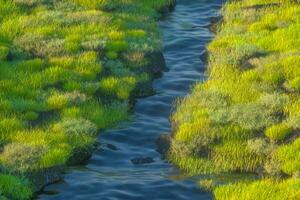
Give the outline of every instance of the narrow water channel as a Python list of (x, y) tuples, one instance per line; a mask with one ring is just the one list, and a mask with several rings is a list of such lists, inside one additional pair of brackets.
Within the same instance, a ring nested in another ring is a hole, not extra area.
[[(177, 0), (177, 8), (160, 22), (164, 43), (164, 55), (168, 67), (170, 71), (165, 73), (161, 78), (154, 81), (154, 87), (157, 92), (156, 95), (138, 100), (135, 106), (133, 119), (120, 125), (117, 129), (107, 131), (98, 136), (102, 147), (95, 152), (86, 165), (70, 168), (67, 172), (63, 181), (46, 187), (44, 192), (37, 199), (49, 200), (140, 200), (189, 200), (193, 199), (206, 200), (212, 199), (211, 194), (203, 192), (192, 179), (183, 177), (177, 169), (162, 159), (160, 154), (156, 151), (155, 141), (161, 133), (170, 133), (169, 116), (175, 99), (187, 94), (192, 84), (205, 79), (204, 73), (205, 65), (200, 58), (207, 44), (213, 37), (208, 28), (212, 17), (216, 17), (221, 6), (222, 0)], [(153, 158), (154, 162), (146, 164), (134, 165), (131, 160), (138, 157), (146, 157)]]

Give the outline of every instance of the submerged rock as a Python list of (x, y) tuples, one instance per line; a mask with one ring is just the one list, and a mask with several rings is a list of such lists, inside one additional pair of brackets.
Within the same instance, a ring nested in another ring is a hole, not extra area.
[(88, 146), (84, 148), (77, 148), (73, 151), (71, 156), (70, 157), (67, 162), (67, 165), (71, 166), (81, 164), (90, 159), (94, 150), (97, 148), (97, 144), (95, 143), (90, 146)]
[(139, 68), (136, 72), (138, 74), (145, 73), (145, 72), (149, 75), (150, 79), (148, 81), (144, 82), (138, 83), (136, 87), (133, 91), (132, 93), (131, 102), (134, 102), (135, 98), (139, 98), (151, 96), (155, 94), (155, 92), (152, 85), (152, 81), (156, 78), (160, 77), (163, 73), (163, 72), (168, 71), (168, 69), (162, 52), (160, 51), (156, 51), (158, 52), (153, 52), (146, 55), (146, 57), (149, 61), (149, 64), (148, 64), (143, 67)]
[(161, 153), (163, 156), (163, 157), (168, 153), (170, 146), (171, 140), (171, 136), (168, 134), (162, 134), (157, 138), (156, 143), (156, 148), (157, 152)]
[(147, 164), (155, 162), (155, 160), (153, 158), (149, 157), (137, 157), (139, 158), (135, 158), (131, 160), (132, 163), (136, 165), (143, 164)]
[(117, 151), (118, 149), (115, 145), (111, 144), (108, 144), (106, 145), (108, 149), (112, 150)]
[(205, 63), (208, 63), (209, 56), (209, 52), (208, 54), (207, 50), (203, 52), (202, 52), (200, 56), (201, 61)]
[(33, 182), (34, 187), (34, 191), (38, 191), (42, 190), (45, 186), (55, 182), (57, 182), (61, 180), (63, 176), (63, 173), (66, 167), (65, 165), (58, 165), (53, 167), (52, 167), (36, 171), (26, 173), (25, 176), (27, 178)]
[(209, 30), (213, 33), (217, 33), (218, 31), (218, 29), (223, 22), (223, 17), (221, 16), (217, 17), (213, 17), (211, 18), (211, 22), (208, 28), (209, 28)]
[(150, 58), (150, 63), (148, 67), (151, 71), (155, 78), (156, 77), (161, 76), (162, 72), (170, 70), (167, 67), (165, 59), (163, 53), (160, 51), (156, 51), (158, 52), (152, 52), (152, 53), (148, 55), (149, 60)]
[(163, 14), (164, 15), (165, 15), (174, 10), (176, 6), (176, 0), (170, 0), (169, 2), (169, 6), (165, 6), (160, 9), (159, 12)]

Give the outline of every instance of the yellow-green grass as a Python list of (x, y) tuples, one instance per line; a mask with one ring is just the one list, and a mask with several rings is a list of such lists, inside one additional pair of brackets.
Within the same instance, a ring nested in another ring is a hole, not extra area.
[[(36, 170), (40, 170), (58, 165), (65, 165), (75, 152), (89, 150), (94, 142), (97, 134), (102, 129), (114, 126), (119, 122), (128, 118), (131, 96), (137, 85), (151, 79), (150, 74), (142, 73), (140, 68), (147, 67), (149, 62), (147, 56), (153, 52), (161, 50), (160, 34), (156, 22), (159, 15), (157, 11), (174, 2), (169, 0), (64, 0), (60, 1), (28, 0), (0, 0), (0, 152), (1, 167), (5, 173), (24, 174)], [(24, 197), (14, 197), (9, 194), (7, 198), (28, 199)], [(6, 195), (5, 191), (0, 184), (1, 194)], [(20, 181), (19, 186), (23, 187)]]
[(239, 199), (247, 200), (283, 200), (281, 199), (288, 200), (298, 200), (300, 193), (300, 180), (291, 178), (286, 180), (279, 181), (275, 181), (268, 179), (258, 181), (250, 182), (241, 182), (233, 184), (229, 184), (224, 186), (219, 186), (214, 190), (214, 194), (216, 199), (225, 200), (241, 200)]
[(239, 183), (218, 186), (210, 180), (202, 182), (209, 188), (215, 188), (214, 193), (215, 199), (227, 200), (240, 199), (295, 199), (300, 197), (299, 179), (300, 165), (299, 131), (300, 127), (300, 92), (299, 87), (300, 67), (300, 5), (298, 1), (282, 0), (244, 0), (240, 1), (228, 1), (222, 10), (224, 21), (219, 27), (216, 37), (208, 46), (209, 56), (208, 69), (209, 77), (207, 81), (194, 86), (190, 95), (178, 101), (176, 110), (172, 116), (174, 134), (169, 159), (187, 173), (193, 175), (212, 175), (246, 173), (253, 173), (260, 176), (262, 180), (244, 180)]

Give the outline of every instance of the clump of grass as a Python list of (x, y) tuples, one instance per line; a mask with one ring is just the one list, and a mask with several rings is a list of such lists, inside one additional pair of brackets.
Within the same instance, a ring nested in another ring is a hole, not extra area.
[(9, 48), (8, 48), (4, 46), (0, 46), (0, 59), (1, 61), (5, 61), (7, 58), (9, 52)]
[(38, 162), (38, 163), (41, 167), (42, 168), (47, 168), (59, 165), (65, 165), (69, 158), (70, 158), (72, 151), (70, 146), (68, 145), (61, 145), (60, 144), (59, 149), (51, 149), (49, 150), (42, 156)]
[(111, 41), (113, 42), (108, 42), (110, 43), (106, 44), (106, 48), (108, 51), (119, 52), (123, 52), (127, 50), (128, 48), (128, 43), (124, 41)]
[(292, 90), (299, 91), (300, 89), (300, 78), (298, 77), (296, 78), (295, 78), (291, 80), (287, 83), (288, 87), (292, 89)]
[(118, 53), (114, 51), (108, 51), (106, 54), (107, 58), (113, 60), (117, 59), (118, 57)]
[(39, 169), (39, 167), (38, 163), (45, 151), (45, 149), (41, 146), (33, 146), (24, 144), (12, 143), (7, 145), (6, 145), (0, 158), (1, 158), (1, 162), (4, 167), (8, 170), (10, 171), (24, 173), (29, 171), (33, 171)]
[(274, 141), (279, 141), (283, 140), (293, 133), (293, 130), (286, 124), (277, 124), (268, 128), (265, 133), (267, 137)]
[(137, 82), (136, 78), (132, 76), (127, 76), (129, 77), (122, 77), (118, 78), (114, 77), (108, 77), (100, 82), (100, 88), (104, 91), (109, 94), (110, 92), (112, 95), (116, 95), (119, 99), (123, 99), (124, 100), (128, 99), (131, 93), (135, 87)]
[(237, 172), (235, 171), (244, 172), (252, 172), (256, 170), (263, 162), (264, 157), (260, 155), (254, 153), (248, 149), (246, 144), (239, 142), (229, 141), (225, 143), (215, 147), (213, 151), (213, 158), (212, 158), (214, 162), (216, 167), (223, 169), (225, 170), (223, 171)]
[(269, 144), (265, 138), (252, 138), (254, 139), (249, 139), (247, 142), (247, 147), (249, 150), (257, 155), (269, 155), (274, 149), (275, 145), (271, 144)]
[(281, 162), (281, 170), (285, 173), (291, 176), (297, 174), (300, 170), (299, 171), (300, 163), (299, 153), (300, 145), (300, 140), (298, 137), (292, 144), (288, 144), (284, 145), (277, 149), (275, 153), (275, 157)]
[(200, 180), (199, 184), (201, 187), (202, 188), (207, 191), (212, 191), (215, 186), (215, 184), (213, 180), (211, 179), (202, 179), (204, 180)]
[(1, 174), (0, 175), (0, 184), (1, 196), (7, 197), (8, 199), (19, 200), (25, 200), (30, 199), (33, 195), (33, 190), (28, 180), (9, 175)]
[(0, 122), (0, 127), (1, 135), (4, 137), (1, 137), (1, 140), (8, 139), (6, 134), (8, 134), (12, 132), (13, 131), (18, 131), (25, 128), (25, 123), (21, 120), (15, 117), (10, 117), (12, 118), (2, 118), (2, 120)]
[(39, 116), (38, 113), (34, 112), (27, 112), (24, 117), (24, 119), (30, 121), (37, 120)]
[(59, 122), (56, 124), (54, 124), (52, 130), (55, 132), (60, 132), (68, 134), (79, 135), (81, 134), (86, 135), (84, 134), (91, 135), (96, 135), (98, 130), (96, 125), (91, 122), (87, 120), (83, 119), (69, 118), (71, 119), (64, 119), (63, 121)]
[(58, 110), (63, 108), (66, 107), (69, 102), (67, 96), (63, 94), (54, 94), (50, 96), (49, 97), (47, 100), (48, 108), (53, 109), (58, 109)]

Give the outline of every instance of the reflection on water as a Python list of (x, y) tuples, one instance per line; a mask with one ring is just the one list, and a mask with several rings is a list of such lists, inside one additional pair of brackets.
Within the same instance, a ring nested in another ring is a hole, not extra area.
[[(221, 4), (221, 0), (178, 0), (177, 9), (160, 22), (161, 29), (164, 35), (164, 54), (169, 70), (162, 78), (155, 80), (154, 84), (157, 94), (150, 97), (138, 100), (134, 109), (135, 113), (132, 121), (124, 123), (117, 129), (107, 131), (100, 135), (101, 148), (95, 152), (90, 161), (85, 165), (72, 168), (66, 173), (64, 181), (47, 187), (46, 192), (40, 195), (37, 199), (92, 200), (106, 199), (111, 200), (148, 200), (168, 199), (172, 200), (179, 199), (201, 199), (205, 200), (212, 199), (211, 195), (200, 190), (192, 179), (182, 177), (179, 171), (161, 158), (160, 154), (155, 151), (155, 141), (159, 134), (170, 132), (170, 124), (168, 120), (173, 103), (176, 98), (186, 95), (193, 83), (205, 78), (203, 74), (205, 64), (201, 61), (200, 56), (205, 50), (205, 45), (211, 40), (213, 36), (208, 29), (210, 18), (216, 16)], [(133, 164), (131, 160), (138, 157), (146, 158), (152, 161), (147, 164), (137, 165)]]

